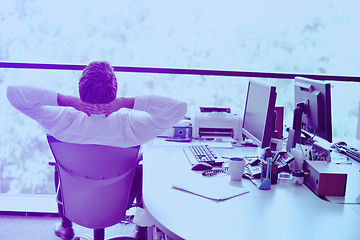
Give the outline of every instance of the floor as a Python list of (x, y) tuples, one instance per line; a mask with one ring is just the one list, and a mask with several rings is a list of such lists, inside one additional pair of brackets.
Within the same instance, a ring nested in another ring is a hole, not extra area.
[[(4, 240), (61, 240), (54, 233), (55, 226), (61, 221), (59, 217), (47, 216), (22, 216), (4, 215), (0, 215), (0, 239)], [(134, 237), (135, 224), (129, 223), (131, 224), (118, 224), (106, 229), (105, 233), (107, 238), (115, 236), (127, 236)], [(78, 225), (74, 224), (75, 235), (76, 234), (92, 236), (93, 232), (89, 229), (87, 229)]]

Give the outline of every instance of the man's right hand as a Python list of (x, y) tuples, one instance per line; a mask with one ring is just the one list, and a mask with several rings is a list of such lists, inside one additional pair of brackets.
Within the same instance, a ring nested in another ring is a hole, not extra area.
[(83, 102), (80, 98), (72, 96), (69, 96), (58, 93), (57, 98), (58, 104), (59, 106), (72, 107), (77, 110), (83, 112), (89, 116), (91, 116), (91, 114), (103, 114), (107, 117), (112, 113), (117, 111), (122, 108), (127, 108), (131, 109), (133, 108), (135, 99), (133, 98), (117, 98), (112, 101), (112, 102), (105, 104), (91, 104)]
[(105, 104), (94, 104), (94, 105), (91, 112), (93, 114), (105, 114), (105, 117), (107, 117), (114, 112), (116, 112), (122, 108), (127, 108), (132, 109), (134, 105), (134, 98), (125, 98), (121, 97), (123, 98), (117, 98), (112, 101), (112, 102)]

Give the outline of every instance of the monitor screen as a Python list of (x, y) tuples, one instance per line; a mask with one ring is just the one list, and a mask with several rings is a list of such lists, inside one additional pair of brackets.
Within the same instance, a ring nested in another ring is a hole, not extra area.
[(301, 77), (296, 77), (294, 87), (295, 99), (295, 103), (297, 107), (302, 103), (304, 107), (301, 119), (301, 129), (306, 132), (320, 137), (330, 142), (332, 141), (332, 132), (331, 109), (331, 87), (330, 83), (323, 81), (313, 80)]
[(273, 137), (275, 130), (275, 111), (274, 111), (276, 99), (276, 87), (272, 86), (262, 83), (256, 81), (250, 80), (248, 86), (248, 88), (245, 106), (242, 129), (242, 132), (245, 137), (253, 141), (253, 143), (262, 148), (269, 147), (272, 136)]

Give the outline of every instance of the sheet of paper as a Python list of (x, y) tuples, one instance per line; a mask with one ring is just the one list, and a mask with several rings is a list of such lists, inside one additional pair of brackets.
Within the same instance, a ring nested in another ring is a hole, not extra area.
[(234, 197), (248, 193), (249, 191), (245, 189), (230, 185), (223, 185), (219, 187), (215, 187), (211, 184), (191, 184), (193, 185), (185, 184), (175, 184), (174, 183), (173, 188), (179, 190), (193, 194), (213, 200), (219, 201), (223, 201)]
[(166, 138), (159, 138), (159, 137), (154, 139), (154, 145), (169, 146), (184, 146), (182, 147), (187, 146), (194, 145), (194, 144), (193, 140), (192, 142), (176, 142), (166, 141)]
[(190, 142), (170, 142), (165, 140), (167, 139), (163, 138), (159, 138), (159, 137), (154, 139), (154, 145), (173, 146), (181, 146), (200, 145), (207, 145), (214, 148), (233, 148), (232, 143), (229, 141), (224, 141), (220, 142), (214, 141), (203, 141), (193, 140)]
[(233, 148), (233, 146), (231, 142), (221, 142), (211, 141), (207, 141), (204, 143), (210, 147), (215, 148)]

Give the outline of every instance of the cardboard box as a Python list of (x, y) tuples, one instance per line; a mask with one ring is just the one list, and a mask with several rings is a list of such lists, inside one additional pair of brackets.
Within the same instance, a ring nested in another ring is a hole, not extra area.
[(312, 161), (304, 160), (304, 171), (309, 174), (304, 176), (304, 181), (305, 185), (315, 193), (319, 196), (345, 196), (347, 179), (347, 174), (341, 171), (337, 166), (330, 162), (322, 161)]

